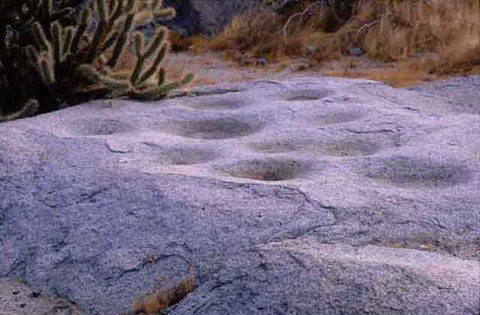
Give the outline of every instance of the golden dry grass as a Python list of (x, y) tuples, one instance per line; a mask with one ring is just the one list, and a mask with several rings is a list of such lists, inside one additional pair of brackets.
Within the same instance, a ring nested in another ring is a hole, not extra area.
[[(442, 0), (402, 1), (394, 0), (384, 1), (372, 0), (370, 6), (363, 6), (358, 13), (359, 20), (366, 20), (368, 24), (362, 24), (352, 23), (344, 27), (343, 31), (352, 30), (360, 45), (365, 49), (369, 56), (383, 60), (405, 61), (413, 57), (419, 58), (425, 69), (437, 72), (450, 72), (463, 71), (473, 66), (474, 61), (480, 59), (480, 0)], [(361, 28), (365, 28), (369, 25), (367, 29), (359, 33)]]
[[(192, 39), (189, 44), (194, 50), (201, 51), (206, 50), (225, 51), (227, 57), (243, 63), (243, 59), (264, 58), (269, 62), (277, 62), (293, 57), (305, 57), (317, 63), (334, 59), (348, 60), (350, 48), (362, 48), (369, 58), (386, 62), (393, 62), (399, 67), (391, 71), (371, 73), (370, 77), (377, 77), (401, 86), (429, 78), (431, 73), (441, 75), (479, 71), (476, 65), (480, 60), (480, 0), (474, 0), (359, 0), (350, 18), (346, 21), (339, 21), (330, 8), (314, 5), (309, 1), (300, 2), (296, 12), (281, 16), (270, 12), (251, 13), (238, 16), (228, 25), (222, 33), (211, 39)], [(355, 71), (347, 71), (337, 70), (337, 75), (355, 76)], [(368, 76), (368, 70), (367, 73), (357, 73), (361, 77)]]
[(193, 267), (190, 267), (188, 276), (185, 279), (181, 280), (179, 284), (168, 288), (157, 288), (152, 292), (144, 296), (141, 300), (137, 301), (133, 304), (133, 314), (143, 314), (152, 315), (157, 314), (161, 311), (166, 309), (171, 306), (176, 304), (186, 297), (190, 293), (192, 292), (195, 286), (195, 280)]

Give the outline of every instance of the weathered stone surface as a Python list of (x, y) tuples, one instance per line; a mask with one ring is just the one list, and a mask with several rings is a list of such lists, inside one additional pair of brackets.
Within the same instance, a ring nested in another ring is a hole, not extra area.
[(471, 281), (473, 270), (478, 270), (477, 262), (462, 261), (450, 257), (419, 251), (371, 246), (356, 248), (348, 246), (320, 244), (315, 240), (307, 238), (271, 243), (258, 247), (250, 255), (229, 260), (222, 269), (174, 310), (171, 314), (426, 314), (478, 314), (478, 285)]
[(373, 81), (312, 77), (281, 81), (267, 81), (192, 89), (187, 97), (177, 92), (174, 98), (154, 103), (138, 103), (130, 101), (96, 101), (33, 118), (0, 124), (0, 278), (24, 280), (31, 287), (64, 297), (76, 303), (85, 314), (118, 314), (128, 309), (135, 298), (153, 287), (159, 277), (175, 283), (193, 264), (198, 285), (190, 295), (169, 311), (173, 314), (478, 314), (480, 294), (480, 117), (475, 110), (459, 111), (459, 102), (433, 94), (440, 86), (425, 86), (419, 91), (394, 89)]
[(51, 297), (42, 293), (41, 291), (33, 290), (22, 283), (17, 281), (10, 281), (0, 280), (0, 314), (5, 315), (30, 315), (34, 314), (51, 315), (80, 315), (81, 313), (74, 304), (56, 297)]

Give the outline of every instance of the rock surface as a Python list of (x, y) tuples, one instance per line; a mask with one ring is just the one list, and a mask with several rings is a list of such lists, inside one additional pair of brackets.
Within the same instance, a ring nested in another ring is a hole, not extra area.
[[(394, 89), (373, 81), (317, 77), (307, 77), (278, 81), (263, 81), (195, 89), (174, 94), (171, 99), (153, 103), (138, 103), (126, 100), (97, 101), (28, 119), (0, 124), (0, 279), (21, 279), (33, 288), (58, 295), (76, 303), (85, 314), (118, 314), (127, 312), (134, 301), (157, 284), (158, 278), (174, 284), (187, 273), (191, 264), (195, 269), (196, 289), (168, 312), (172, 314), (480, 314), (480, 116), (474, 105), (463, 106), (468, 98), (463, 92), (463, 101), (435, 93), (452, 82), (437, 83), (410, 90)], [(478, 78), (463, 79), (465, 91), (473, 91)]]
[(62, 299), (57, 298), (44, 295), (41, 291), (33, 290), (21, 282), (0, 280), (0, 314), (5, 315), (30, 315), (34, 314), (49, 315), (78, 315), (82, 314), (74, 304)]

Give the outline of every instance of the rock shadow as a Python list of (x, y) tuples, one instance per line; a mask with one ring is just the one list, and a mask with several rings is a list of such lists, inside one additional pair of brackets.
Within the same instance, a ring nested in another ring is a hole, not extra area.
[(396, 156), (392, 157), (379, 159), (371, 159), (364, 163), (363, 168), (366, 176), (380, 182), (402, 188), (442, 188), (454, 186), (466, 182), (470, 179), (470, 171), (467, 169), (458, 165), (437, 162), (432, 160), (402, 156)]
[(311, 165), (308, 163), (291, 159), (252, 159), (250, 160), (246, 160), (233, 164), (227, 166), (222, 169), (232, 177), (233, 177), (263, 181), (282, 181), (295, 179), (307, 173), (311, 169)]
[(217, 119), (207, 119), (184, 121), (174, 121), (169, 123), (166, 131), (183, 137), (195, 139), (205, 139), (209, 140), (238, 138), (248, 136), (256, 133), (262, 129), (263, 125), (259, 123), (250, 122), (250, 121), (231, 118), (219, 118)]

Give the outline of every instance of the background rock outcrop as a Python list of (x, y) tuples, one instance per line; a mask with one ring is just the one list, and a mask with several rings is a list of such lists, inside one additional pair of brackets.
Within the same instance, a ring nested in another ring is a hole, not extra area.
[(171, 29), (185, 36), (191, 35), (202, 34), (210, 36), (217, 33), (232, 20), (235, 15), (253, 10), (259, 7), (259, 0), (234, 0), (230, 1), (214, 0), (166, 0), (164, 5), (174, 7), (177, 11), (177, 17), (173, 20), (166, 23)]

